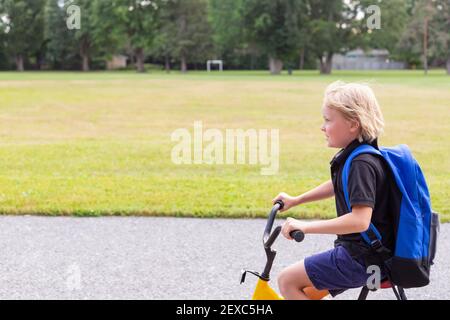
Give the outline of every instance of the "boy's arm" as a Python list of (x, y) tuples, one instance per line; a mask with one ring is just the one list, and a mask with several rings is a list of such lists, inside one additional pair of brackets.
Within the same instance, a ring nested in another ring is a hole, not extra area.
[(331, 180), (328, 180), (317, 187), (307, 192), (296, 197), (293, 197), (283, 192), (273, 199), (273, 204), (278, 200), (282, 200), (285, 204), (283, 209), (281, 211), (285, 211), (297, 205), (314, 201), (320, 200), (334, 196), (334, 190), (333, 185)]
[(303, 194), (296, 197), (296, 205), (320, 200), (332, 197), (334, 196), (334, 188), (331, 179), (330, 179), (317, 187)]
[(292, 239), (289, 235), (290, 232), (294, 230), (301, 230), (305, 233), (316, 234), (335, 234), (340, 235), (364, 232), (369, 228), (373, 209), (370, 207), (357, 205), (352, 207), (352, 212), (336, 218), (327, 220), (308, 222), (300, 221), (289, 217), (282, 228), (282, 233), (287, 239)]

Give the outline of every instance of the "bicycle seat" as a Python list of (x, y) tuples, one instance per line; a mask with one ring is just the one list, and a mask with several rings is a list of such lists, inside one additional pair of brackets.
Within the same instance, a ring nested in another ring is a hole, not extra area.
[(388, 280), (390, 279), (385, 279), (381, 281), (380, 286), (381, 289), (387, 289), (392, 288), (392, 283)]

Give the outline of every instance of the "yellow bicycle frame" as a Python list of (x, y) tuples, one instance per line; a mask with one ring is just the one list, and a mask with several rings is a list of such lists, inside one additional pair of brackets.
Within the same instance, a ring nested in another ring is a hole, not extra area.
[(259, 278), (253, 295), (252, 300), (283, 300), (283, 297), (279, 296), (269, 285), (268, 281), (263, 280)]
[[(276, 291), (272, 289), (269, 285), (268, 281), (259, 278), (253, 295), (252, 300), (283, 300), (284, 298), (276, 293)], [(302, 291), (307, 295), (309, 299), (314, 300), (320, 300), (329, 294), (328, 290), (318, 290), (312, 287), (307, 287)]]

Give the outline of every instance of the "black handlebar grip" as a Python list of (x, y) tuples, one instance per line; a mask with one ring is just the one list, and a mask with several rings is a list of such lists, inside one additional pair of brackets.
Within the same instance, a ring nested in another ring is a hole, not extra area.
[(284, 205), (284, 202), (282, 200), (278, 200), (274, 203), (277, 204), (281, 205), (280, 206), (279, 210), (283, 209)]
[(290, 232), (290, 236), (297, 242), (301, 242), (303, 241), (305, 236), (303, 232), (300, 230), (295, 230)]

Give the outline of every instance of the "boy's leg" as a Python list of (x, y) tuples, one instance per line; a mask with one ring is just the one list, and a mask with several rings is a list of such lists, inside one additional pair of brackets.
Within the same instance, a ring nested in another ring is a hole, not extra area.
[(304, 260), (303, 260), (286, 268), (279, 274), (278, 279), (278, 283), (279, 289), (282, 295), (285, 299), (302, 300), (309, 300), (310, 298), (302, 290), (308, 287), (314, 287), (306, 272), (304, 264)]

